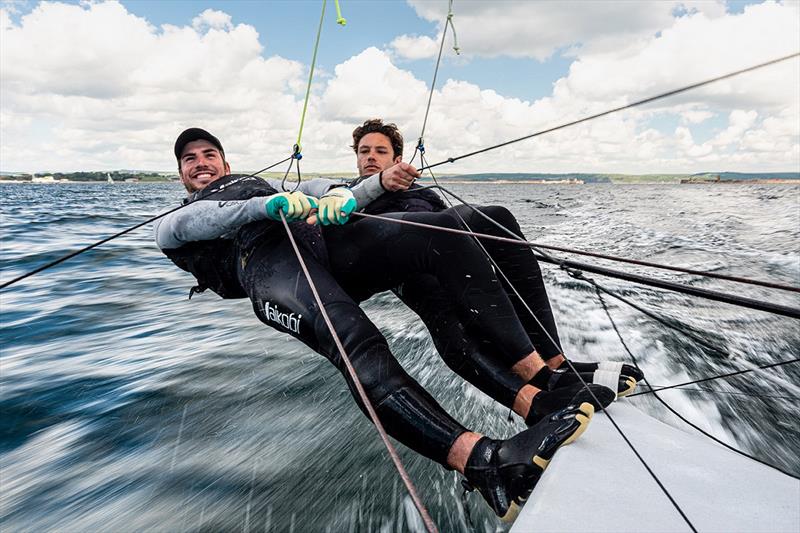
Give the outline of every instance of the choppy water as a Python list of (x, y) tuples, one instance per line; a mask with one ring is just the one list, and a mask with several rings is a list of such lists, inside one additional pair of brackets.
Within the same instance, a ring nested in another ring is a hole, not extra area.
[[(421, 525), (377, 436), (355, 406), (340, 376), (322, 357), (257, 322), (246, 301), (223, 301), (208, 293), (186, 300), (192, 280), (157, 251), (148, 228), (114, 241), (3, 291), (0, 367), (0, 528), (7, 531), (421, 531)], [(453, 190), (473, 202), (506, 204), (515, 212), (530, 240), (800, 285), (800, 187), (793, 185), (593, 186), (453, 185)], [(626, 307), (612, 303), (611, 313), (654, 384), (664, 385), (798, 356), (800, 349), (799, 321), (605, 279), (604, 284), (682, 323), (738, 355), (733, 361), (702, 352), (691, 341)], [(3, 185), (1, 264), (3, 281), (175, 205), (183, 194), (177, 185), (14, 185)], [(662, 394), (682, 413), (726, 441), (800, 474), (800, 439), (795, 408), (800, 378), (798, 365), (787, 365), (772, 371), (694, 386), (718, 392), (675, 390)], [(475, 430), (507, 437), (523, 427), (505, 420), (508, 412), (450, 373), (435, 354), (425, 329), (392, 297), (383, 294), (366, 303), (367, 311), (386, 335), (400, 360), (456, 417)], [(579, 358), (622, 358), (622, 347), (591, 290), (545, 264), (544, 268), (567, 353)], [(400, 454), (441, 531), (465, 531), (457, 476), (401, 448)], [(667, 273), (659, 277), (800, 307), (798, 295)], [(478, 528), (493, 531), (497, 523), (475, 494), (470, 508)], [(648, 399), (632, 400), (663, 419), (676, 423)]]

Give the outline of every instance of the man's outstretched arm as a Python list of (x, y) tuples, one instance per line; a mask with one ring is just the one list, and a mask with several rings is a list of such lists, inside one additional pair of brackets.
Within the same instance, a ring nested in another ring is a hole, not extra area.
[(193, 202), (179, 210), (156, 221), (154, 228), (156, 242), (160, 249), (175, 249), (194, 241), (210, 240), (224, 236), (241, 226), (248, 223), (269, 218), (265, 206), (268, 197), (254, 197), (247, 200), (220, 201), (210, 200), (200, 200)]

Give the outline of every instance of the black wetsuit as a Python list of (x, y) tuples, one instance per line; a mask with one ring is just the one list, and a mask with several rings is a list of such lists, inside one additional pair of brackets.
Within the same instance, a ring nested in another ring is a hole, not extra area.
[[(519, 390), (526, 382), (510, 370), (514, 362), (497, 351), (497, 342), (484, 334), (481, 322), (461, 315), (455, 302), (436, 276), (417, 272), (392, 287), (396, 295), (423, 320), (441, 357), (451, 369), (494, 399), (511, 408)], [(541, 323), (537, 323), (507, 283), (502, 284), (514, 307), (516, 315), (539, 354), (546, 360), (561, 353), (559, 337), (538, 263), (529, 247), (482, 238), (482, 244), (514, 286)], [(405, 193), (386, 193), (368, 205), (364, 211), (374, 215), (405, 211), (406, 218), (437, 225), (448, 225), (460, 215), (472, 231), (505, 237), (510, 236), (488, 220), (465, 205), (448, 209), (436, 194), (428, 190), (412, 190)], [(343, 227), (325, 229), (325, 239), (339, 250), (342, 243), (354, 242), (363, 250), (363, 243), (355, 239), (367, 238), (358, 229), (359, 219)], [(505, 207), (479, 205), (478, 209), (518, 236), (524, 237), (514, 216)], [(362, 270), (337, 277), (356, 299), (362, 300), (372, 295), (363, 283), (367, 277)], [(423, 232), (438, 233), (449, 239), (452, 235), (432, 230), (416, 229)], [(428, 212), (426, 217), (419, 217), (422, 212)], [(554, 344), (547, 334), (559, 345)]]
[[(532, 352), (532, 347), (506, 296), (480, 251), (467, 237), (454, 238), (426, 230), (412, 232), (389, 223), (355, 224), (359, 241), (328, 253), (317, 229), (300, 222), (291, 224), (292, 231), (304, 249), (304, 258), (323, 303), (360, 380), (388, 433), (414, 450), (446, 466), (447, 455), (454, 441), (467, 429), (449, 416), (417, 382), (402, 369), (391, 353), (386, 340), (330, 272), (338, 272), (341, 282), (354, 281), (359, 285), (366, 283), (371, 291), (381, 291), (401, 283), (408, 271), (433, 274), (452, 295), (464, 324), (477, 324), (499, 345), (508, 364)], [(189, 206), (160, 220), (155, 227), (158, 246), (179, 266), (195, 275), (201, 287), (208, 287), (224, 297), (249, 297), (258, 319), (276, 329), (290, 334), (329, 359), (342, 372), (360, 407), (364, 409), (319, 310), (282, 226), (265, 218), (262, 199), (276, 190), (262, 180), (224, 176), (193, 197)], [(347, 277), (347, 267), (375, 269), (369, 279)], [(421, 213), (421, 218), (432, 217), (431, 222), (442, 223), (440, 213)], [(207, 227), (218, 228), (203, 240)], [(447, 222), (454, 227), (459, 223), (452, 218)], [(197, 217), (207, 219), (198, 226)], [(489, 314), (480, 309), (493, 309)], [(220, 190), (211, 197), (207, 193)]]

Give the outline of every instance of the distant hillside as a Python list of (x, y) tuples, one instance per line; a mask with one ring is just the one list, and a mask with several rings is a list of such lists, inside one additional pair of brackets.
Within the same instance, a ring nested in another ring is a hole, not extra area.
[[(106, 182), (109, 175), (116, 182), (122, 182), (126, 180), (132, 180), (146, 182), (166, 182), (175, 179), (178, 177), (176, 172), (162, 172), (127, 170), (118, 170), (114, 171), (96, 171), (74, 172), (65, 173), (59, 172), (54, 172), (50, 173), (44, 172), (37, 173), (35, 177), (40, 178), (50, 176), (56, 181), (65, 180), (72, 182)], [(0, 172), (0, 179), (14, 181), (32, 181), (33, 175), (26, 173), (22, 173)]]
[(708, 173), (702, 173), (694, 174), (691, 176), (713, 178), (719, 175), (721, 180), (730, 180), (734, 179), (739, 180), (764, 179), (779, 179), (784, 180), (793, 179), (800, 179), (800, 172), (759, 173), (720, 172), (712, 172)]
[(554, 174), (531, 173), (484, 173), (480, 174), (465, 174), (455, 175), (451, 177), (452, 179), (472, 181), (527, 181), (540, 180), (549, 181), (580, 180), (586, 183), (611, 183), (612, 181), (607, 175), (601, 174), (576, 173)]
[(454, 175), (450, 179), (469, 181), (554, 181), (579, 180), (585, 183), (680, 183), (682, 179), (699, 178), (714, 179), (717, 175), (722, 180), (800, 180), (800, 172), (756, 173), (716, 172), (708, 172), (693, 174), (646, 174), (642, 175), (618, 174), (571, 173), (557, 174), (533, 173), (490, 173)]

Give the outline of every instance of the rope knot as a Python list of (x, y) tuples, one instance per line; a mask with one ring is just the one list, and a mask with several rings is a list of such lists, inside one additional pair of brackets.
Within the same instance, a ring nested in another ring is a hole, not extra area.
[(298, 144), (294, 144), (293, 147), (292, 159), (296, 159), (298, 160), (302, 159), (301, 146)]

